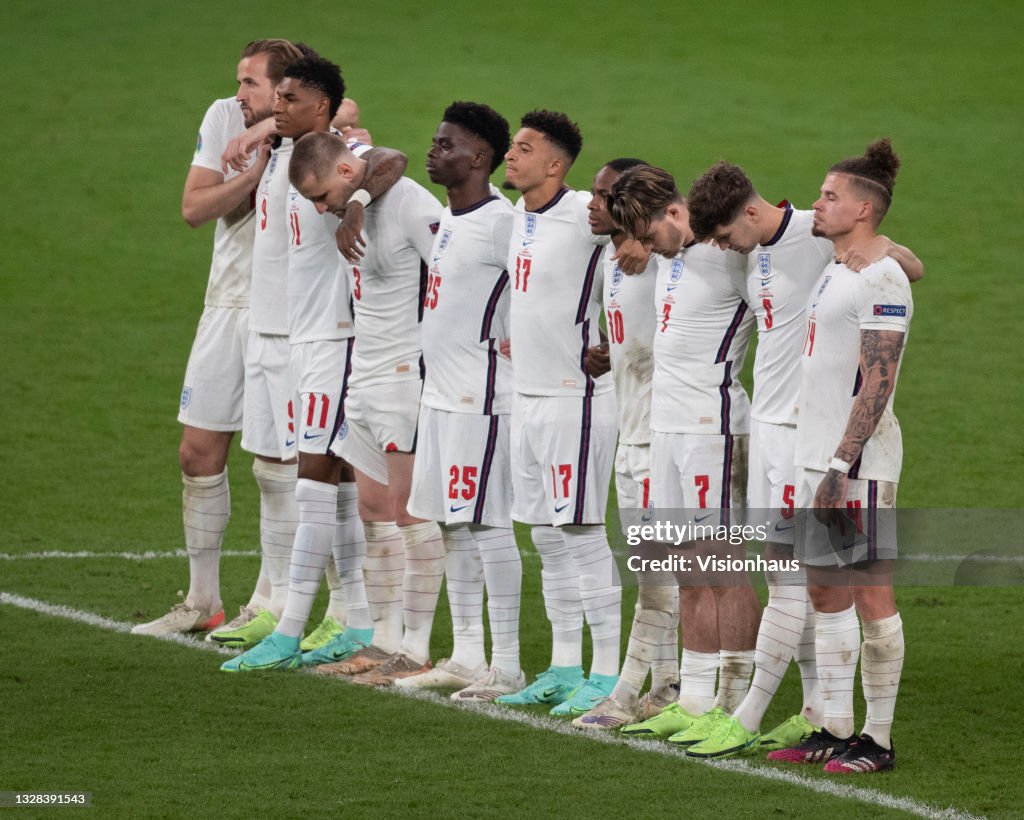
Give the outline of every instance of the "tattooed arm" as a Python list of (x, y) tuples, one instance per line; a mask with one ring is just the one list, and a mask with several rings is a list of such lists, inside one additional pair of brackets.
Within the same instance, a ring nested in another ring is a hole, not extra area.
[[(854, 401), (843, 438), (835, 452), (835, 457), (850, 464), (858, 460), (867, 441), (875, 431), (895, 387), (896, 375), (905, 339), (905, 332), (888, 330), (862, 330), (860, 334), (861, 345), (860, 358), (861, 387)], [(828, 509), (844, 507), (846, 498), (847, 475), (830, 468), (817, 490), (814, 502), (816, 516), (825, 524), (830, 517)]]
[[(367, 167), (362, 186), (373, 201), (383, 195), (402, 177), (408, 162), (406, 155), (397, 150), (383, 147), (374, 147), (363, 155), (367, 162)], [(340, 252), (351, 264), (357, 264), (365, 252), (361, 234), (365, 217), (365, 208), (360, 202), (351, 202), (346, 206), (343, 219), (336, 233), (337, 244)]]

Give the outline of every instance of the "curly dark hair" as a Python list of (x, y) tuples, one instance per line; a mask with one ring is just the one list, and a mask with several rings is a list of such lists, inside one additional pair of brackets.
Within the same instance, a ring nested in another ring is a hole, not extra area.
[(743, 208), (756, 194), (756, 189), (741, 167), (720, 160), (708, 169), (702, 176), (693, 182), (686, 199), (689, 213), (689, 224), (697, 240), (704, 241), (712, 237), (716, 228), (730, 224), (739, 216)]
[(305, 57), (290, 64), (284, 71), (284, 77), (296, 78), (304, 87), (316, 89), (329, 99), (329, 116), (333, 119), (344, 97), (345, 85), (339, 67), (335, 64), (323, 58), (315, 57)]
[(530, 128), (540, 132), (568, 154), (571, 162), (577, 158), (582, 148), (583, 141), (578, 125), (570, 120), (566, 114), (545, 110), (534, 110), (522, 116), (520, 124), (522, 128)]
[(462, 127), (487, 143), (492, 148), (491, 166), (490, 170), (492, 174), (502, 163), (510, 145), (509, 125), (506, 119), (492, 108), (484, 104), (456, 101), (446, 108), (442, 117), (443, 121)]
[(846, 159), (837, 163), (830, 168), (829, 173), (842, 173), (850, 176), (852, 185), (873, 202), (876, 226), (880, 223), (891, 204), (896, 176), (901, 164), (900, 158), (894, 153), (890, 138), (886, 138), (870, 143), (863, 156)]

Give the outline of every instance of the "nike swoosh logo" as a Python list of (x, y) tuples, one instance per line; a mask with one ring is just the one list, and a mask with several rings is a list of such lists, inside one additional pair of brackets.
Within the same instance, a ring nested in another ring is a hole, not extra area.
[(284, 442), (286, 447), (290, 447), (295, 444), (295, 440), (293, 439), (288, 439)]
[(617, 290), (611, 290), (609, 293), (609, 298), (613, 298), (618, 295), (619, 290), (615, 289)]
[(470, 503), (466, 505), (462, 505), (457, 507), (453, 505), (450, 506), (450, 512), (455, 513), (465, 509), (472, 506)]
[(312, 435), (309, 434), (309, 432), (304, 432), (304, 440), (310, 440), (322, 437), (325, 433), (319, 433)]
[(795, 525), (791, 524), (787, 526), (783, 526), (778, 523), (775, 526), (775, 530), (778, 532), (785, 532), (791, 530), (793, 530)]
[(548, 698), (554, 696), (558, 694), (562, 691), (563, 686), (558, 686), (553, 688), (545, 689), (542, 693), (542, 698)]
[(695, 516), (694, 520), (696, 523), (700, 523), (713, 515), (713, 513), (708, 513), (701, 516)]
[(561, 506), (555, 506), (555, 512), (558, 513), (564, 510), (569, 506), (568, 501), (567, 503)]
[(665, 289), (669, 292), (673, 291), (679, 286), (677, 285), (670, 285)]

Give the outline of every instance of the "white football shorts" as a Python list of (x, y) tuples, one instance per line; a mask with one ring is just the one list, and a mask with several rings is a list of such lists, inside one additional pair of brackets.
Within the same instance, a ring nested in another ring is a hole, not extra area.
[(178, 417), (179, 423), (206, 430), (232, 432), (243, 428), (243, 398), (245, 378), (245, 355), (248, 333), (248, 308), (206, 306), (201, 316), (186, 369)]
[(826, 473), (797, 466), (796, 471), (798, 513), (796, 520), (794, 555), (806, 565), (818, 567), (844, 567), (859, 563), (880, 560), (894, 560), (898, 557), (895, 506), (898, 485), (893, 482), (854, 478), (847, 480), (846, 511), (842, 522), (827, 526), (818, 521), (813, 511), (815, 494)]
[(299, 452), (322, 455), (329, 454), (329, 447), (345, 417), (345, 402), (354, 337), (343, 340), (329, 340), (301, 343), (291, 345), (291, 360), (292, 380), (295, 387), (294, 407), (297, 432), (297, 444)]
[(416, 451), (417, 425), (422, 381), (417, 378), (396, 382), (390, 382), (366, 386), (351, 386), (345, 401), (345, 416), (329, 449), (380, 484), (388, 484), (385, 452), (411, 453)]
[(291, 348), (287, 336), (272, 335), (250, 332), (246, 352), (242, 447), (249, 452), (269, 458), (292, 459), (296, 457), (296, 444), (293, 417), (293, 389), (290, 364)]
[(749, 472), (747, 484), (748, 523), (755, 526), (763, 524), (771, 530), (768, 542), (792, 546), (795, 522), (796, 494), (794, 457), (796, 444), (796, 427), (792, 425), (773, 424), (751, 419), (751, 428), (749, 444)]
[(745, 500), (748, 436), (742, 435), (668, 433), (653, 431), (651, 445), (651, 494), (655, 502), (655, 519), (679, 526), (731, 526), (742, 523)]
[(511, 454), (513, 489), (512, 518), (525, 524), (560, 526), (568, 524), (591, 525), (604, 523), (617, 433), (617, 410), (614, 392), (606, 392), (591, 397), (559, 396), (530, 396), (514, 393), (511, 422)]
[(508, 528), (512, 526), (511, 508), (512, 486), (509, 453), (510, 442), (509, 415), (489, 415), (452, 412), (421, 406), (411, 494), (408, 509), (412, 516), (451, 525), (469, 523)]

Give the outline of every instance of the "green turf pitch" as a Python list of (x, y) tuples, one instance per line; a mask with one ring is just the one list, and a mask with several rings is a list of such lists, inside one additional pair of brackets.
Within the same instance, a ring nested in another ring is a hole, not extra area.
[[(1005, 2), (743, 3), (520, 3), (489, 7), (478, 2), (341, 4), (30, 2), (9, 0), (3, 6), (5, 128), (0, 293), (4, 492), (0, 494), (0, 552), (166, 550), (180, 547), (177, 399), (208, 273), (212, 228), (189, 230), (179, 216), (180, 193), (202, 115), (211, 100), (233, 94), (237, 53), (253, 37), (304, 39), (338, 62), (377, 142), (405, 150), (413, 177), (424, 183), (423, 157), (443, 108), (455, 98), (487, 101), (513, 121), (531, 107), (562, 108), (581, 124), (585, 146), (569, 182), (584, 189), (600, 164), (615, 156), (638, 156), (673, 170), (683, 187), (718, 157), (744, 165), (765, 197), (808, 208), (829, 165), (887, 134), (905, 161), (884, 231), (915, 250), (926, 264), (897, 401), (907, 451), (899, 500), (907, 507), (1019, 507), (1024, 430), (1017, 398), (1020, 282), (1013, 256), (1022, 239), (1021, 5)], [(218, 675), (214, 656), (0, 607), (0, 788), (93, 789), (99, 810), (126, 815), (288, 814), (317, 809), (357, 813), (511, 815), (678, 816), (683, 810), (732, 816), (870, 814), (884, 809), (762, 780), (592, 743), (294, 676), (261, 682)], [(1014, 732), (1020, 722), (1020, 589), (966, 590), (936, 588), (901, 592), (909, 653), (895, 730), (900, 769), (866, 785), (928, 805), (1008, 817), (1024, 805)], [(184, 560), (0, 561), (0, 589), (126, 621), (158, 615), (186, 582)], [(233, 515), (224, 548), (249, 551), (257, 545), (256, 495), (248, 460), (236, 451), (231, 460)], [(528, 559), (522, 649), (530, 672), (544, 666), (548, 635), (539, 598), (537, 559)], [(255, 572), (252, 558), (224, 560), (225, 601), (242, 604)], [(784, 717), (799, 700), (792, 672), (769, 717)], [(435, 655), (446, 647), (448, 620), (439, 615)], [(983, 548), (963, 532), (964, 552)]]

